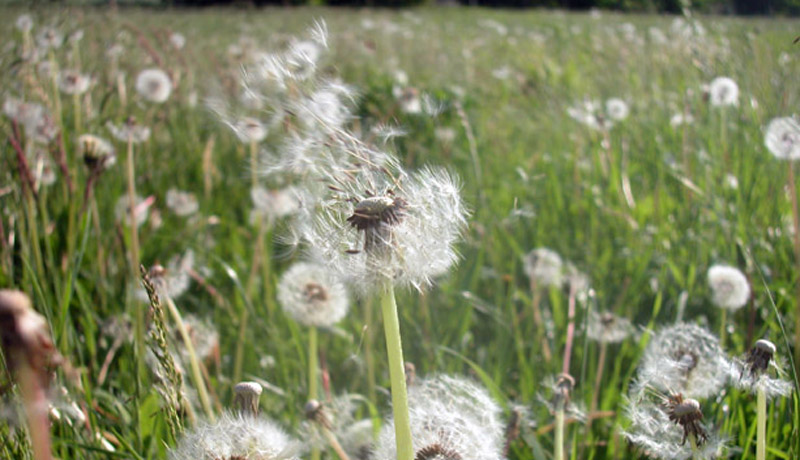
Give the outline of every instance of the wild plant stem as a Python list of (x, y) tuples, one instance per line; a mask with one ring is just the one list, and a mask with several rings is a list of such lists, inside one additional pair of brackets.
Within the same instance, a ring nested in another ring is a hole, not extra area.
[(554, 454), (554, 460), (564, 460), (564, 454), (563, 450), (564, 446), (564, 436), (565, 414), (563, 403), (560, 403), (555, 415), (555, 425)]
[(392, 404), (395, 429), (397, 456), (396, 460), (412, 460), (414, 456), (411, 433), (403, 355), (396, 300), (391, 282), (387, 280), (381, 289), (381, 303), (390, 372)]
[[(796, 273), (800, 275), (800, 207), (798, 204), (797, 190), (793, 164), (791, 161), (789, 165), (788, 183), (789, 191), (791, 196), (793, 225), (794, 230), (793, 235), (794, 250)], [(796, 289), (795, 298), (796, 305), (795, 306), (795, 353), (794, 362), (800, 362), (800, 282), (795, 282)]]
[(82, 110), (80, 98), (80, 94), (76, 93), (73, 96), (74, 121), (75, 133), (81, 133), (81, 110)]
[(191, 338), (179, 312), (173, 300), (169, 296), (164, 296), (166, 304), (180, 334), (188, 355), (193, 379), (202, 406), (209, 420), (214, 421), (215, 417), (211, 406), (210, 401), (198, 360)]
[[(126, 163), (127, 185), (130, 238), (130, 252), (129, 256), (131, 269), (132, 279), (138, 279), (139, 275), (139, 252), (138, 231), (136, 213), (135, 169), (133, 143), (130, 137), (127, 143), (127, 158)], [(139, 370), (143, 369), (145, 346), (145, 324), (144, 309), (139, 305), (134, 305), (135, 312), (134, 317), (135, 347)]]
[(722, 307), (720, 321), (721, 323), (719, 335), (720, 344), (724, 347), (725, 343), (726, 335), (727, 313), (727, 309), (723, 308)]
[(34, 460), (52, 460), (50, 433), (50, 425), (48, 417), (48, 405), (46, 392), (41, 383), (39, 374), (25, 362), (26, 357), (20, 355), (18, 359), (22, 364), (18, 369), (16, 373), (28, 423)]
[(571, 374), (569, 373), (571, 358), (571, 354), (573, 346), (575, 325), (575, 316), (576, 292), (574, 288), (570, 286), (570, 290), (568, 302), (568, 319), (567, 334), (564, 354), (563, 359), (562, 374)]
[(254, 141), (250, 141), (250, 158), (251, 180), (251, 187), (254, 188), (258, 185), (258, 173), (257, 169), (258, 151), (258, 144)]
[(766, 418), (767, 414), (766, 403), (766, 394), (762, 387), (757, 390), (757, 451), (756, 449), (757, 460), (766, 460)]
[[(311, 327), (309, 331), (308, 350), (308, 400), (314, 400), (318, 399), (318, 371), (319, 367), (318, 358), (318, 332), (316, 327)], [(312, 447), (311, 454), (311, 460), (319, 460), (321, 455), (320, 449), (316, 447)]]
[[(602, 381), (607, 350), (607, 343), (603, 341), (600, 344), (600, 348), (598, 360), (598, 365), (595, 378), (593, 395), (590, 407), (590, 413), (594, 413), (597, 409), (599, 398), (599, 394), (601, 390), (600, 386)], [(591, 418), (588, 423), (591, 424)]]
[(322, 431), (323, 435), (326, 439), (331, 447), (336, 453), (341, 460), (350, 460), (349, 456), (348, 456), (343, 448), (336, 438), (334, 434), (326, 427), (322, 427)]
[(532, 295), (532, 307), (534, 323), (536, 327), (536, 335), (541, 338), (541, 351), (545, 361), (549, 363), (553, 357), (547, 339), (543, 318), (540, 307), (542, 294), (535, 281), (536, 280), (531, 279), (530, 288)]
[(374, 318), (373, 311), (374, 305), (370, 297), (363, 301), (365, 330), (365, 356), (367, 372), (368, 397), (371, 404), (376, 404), (377, 400), (376, 391), (375, 368), (374, 349)]

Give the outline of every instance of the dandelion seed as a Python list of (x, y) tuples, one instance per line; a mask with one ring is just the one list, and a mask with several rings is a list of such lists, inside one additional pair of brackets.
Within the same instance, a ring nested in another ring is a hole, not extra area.
[(226, 412), (215, 423), (201, 422), (192, 430), (184, 434), (177, 446), (169, 450), (169, 460), (196, 460), (203, 459), (226, 460), (298, 460), (302, 449), (299, 443), (293, 439), (274, 421), (261, 417), (241, 416)]
[(800, 125), (794, 117), (784, 117), (772, 119), (766, 128), (765, 137), (765, 144), (768, 150), (778, 159), (793, 160), (800, 159)]
[(152, 68), (141, 71), (137, 76), (135, 86), (136, 90), (142, 97), (151, 102), (162, 103), (168, 99), (172, 90), (172, 83), (167, 73), (160, 69), (156, 68)]
[(183, 217), (189, 216), (196, 213), (199, 209), (199, 205), (196, 198), (193, 193), (181, 191), (172, 187), (166, 194), (166, 206), (177, 215)]
[(739, 93), (739, 88), (735, 81), (727, 77), (717, 77), (709, 84), (708, 88), (709, 100), (712, 106), (719, 107), (730, 106), (734, 106), (738, 105)]
[(553, 250), (546, 248), (537, 248), (528, 253), (523, 260), (525, 274), (538, 285), (544, 287), (549, 286), (560, 287), (564, 281), (564, 265), (560, 256)]
[(278, 300), (285, 312), (299, 323), (307, 326), (320, 327), (331, 327), (345, 316), (349, 307), (349, 301), (346, 288), (331, 271), (322, 266), (304, 262), (294, 264), (284, 273), (278, 285)]
[(749, 283), (745, 275), (738, 269), (734, 267), (722, 265), (714, 265), (708, 269), (708, 284), (712, 292), (712, 302), (718, 307), (733, 311), (737, 310), (746, 305), (750, 297), (750, 288)]
[(731, 365), (721, 348), (718, 339), (702, 327), (688, 323), (679, 323), (663, 329), (656, 333), (648, 345), (638, 369), (637, 380), (632, 387), (633, 391), (641, 393), (650, 386), (664, 392), (679, 392), (688, 397), (697, 398), (706, 398), (718, 393), (727, 382)]

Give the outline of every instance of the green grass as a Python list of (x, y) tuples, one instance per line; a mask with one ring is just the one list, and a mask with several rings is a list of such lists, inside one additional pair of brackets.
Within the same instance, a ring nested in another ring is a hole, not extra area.
[[(762, 129), (772, 117), (792, 115), (800, 103), (800, 45), (792, 45), (800, 22), (780, 19), (698, 18), (708, 31), (703, 40), (668, 46), (651, 42), (649, 27), (667, 32), (674, 17), (602, 15), (599, 19), (575, 13), (438, 9), (401, 12), (311, 9), (276, 10), (122, 11), (56, 9), (34, 12), (35, 25), (55, 23), (67, 32), (81, 27), (86, 33), (80, 47), (82, 69), (99, 79), (91, 92), (97, 117), (83, 120), (85, 131), (73, 132), (72, 97), (62, 95), (64, 140), (76, 190), (70, 199), (63, 178), (26, 203), (13, 148), (5, 141), (0, 149), (0, 219), (14, 246), (0, 245), (0, 286), (24, 290), (49, 322), (57, 348), (77, 369), (82, 390), (60, 378), (70, 389), (69, 397), (89, 412), (88, 427), (53, 423), (54, 450), (60, 458), (103, 457), (94, 431), (110, 438), (119, 458), (162, 458), (172, 441), (152, 372), (136, 364), (133, 344), (125, 342), (111, 363), (107, 379), (100, 385), (97, 376), (113, 340), (101, 331), (104, 320), (145, 306), (126, 297), (126, 286), (134, 282), (127, 261), (127, 235), (114, 220), (114, 204), (125, 192), (124, 145), (116, 144), (120, 160), (99, 179), (95, 193), (100, 221), (77, 218), (86, 175), (74, 148), (76, 137), (86, 131), (110, 138), (104, 122), (133, 115), (152, 126), (152, 139), (137, 149), (137, 193), (155, 197), (163, 225), (140, 228), (141, 262), (148, 266), (193, 248), (208, 287), (196, 283), (176, 302), (182, 313), (207, 318), (219, 332), (220, 364), (207, 363), (211, 394), (217, 408), (231, 405), (234, 378), (260, 378), (277, 388), (262, 395), (262, 412), (293, 428), (300, 423), (307, 390), (306, 330), (282, 314), (274, 298), (276, 278), (297, 256), (270, 258), (268, 274), (246, 285), (257, 244), (251, 224), (247, 148), (202, 105), (202, 98), (216, 85), (240, 71), (225, 58), (226, 47), (245, 34), (265, 49), (277, 47), (321, 17), (329, 24), (331, 52), (322, 69), (359, 89), (357, 111), (365, 126), (394, 120), (410, 133), (395, 144), (407, 166), (444, 165), (459, 173), (472, 214), (457, 268), (423, 296), (413, 291), (397, 292), (405, 359), (414, 363), (419, 375), (439, 373), (471, 374), (485, 383), (503, 406), (524, 405), (540, 429), (554, 420), (536, 395), (548, 393), (543, 382), (560, 371), (566, 328), (567, 293), (551, 289), (541, 304), (551, 318), (552, 362), (543, 361), (530, 311), (531, 296), (521, 257), (534, 247), (549, 246), (590, 276), (593, 292), (590, 308), (614, 311), (649, 329), (676, 321), (681, 293), (689, 295), (683, 318), (720, 330), (719, 310), (712, 306), (704, 275), (711, 264), (721, 262), (741, 267), (751, 278), (755, 302), (732, 316), (726, 347), (731, 355), (743, 355), (754, 338), (769, 337), (787, 359), (794, 334), (797, 272), (785, 219), (792, 211), (785, 187), (789, 164), (774, 159), (764, 147)], [(650, 333), (610, 347), (598, 407), (613, 414), (595, 420), (589, 433), (582, 424), (568, 424), (566, 439), (573, 459), (639, 458), (640, 453), (616, 433), (625, 423), (621, 404)], [(152, 64), (136, 39), (140, 32), (182, 77), (169, 103), (159, 106), (133, 104), (123, 113), (115, 90), (107, 85), (105, 49), (119, 33), (128, 41), (121, 62), (132, 98), (134, 74)], [(368, 393), (360, 305), (332, 332), (319, 337), (334, 393)], [(731, 389), (704, 403), (707, 418), (732, 440), (735, 458), (755, 458), (755, 396)], [(568, 117), (566, 109), (588, 98), (604, 100), (613, 96), (628, 100), (632, 115), (610, 131), (608, 153), (601, 148), (602, 137)], [(796, 395), (772, 404), (767, 431), (770, 453), (779, 459), (800, 456), (800, 412)], [(572, 368), (577, 383), (573, 401), (589, 406), (600, 347), (587, 341), (581, 326), (587, 311), (579, 307)], [(410, 84), (446, 103), (444, 112), (436, 118), (403, 114), (391, 94), (396, 70), (407, 73)], [(32, 100), (53, 94), (46, 81), (41, 95), (23, 78), (15, 49), (5, 48), (0, 57), (2, 92)], [(700, 86), (718, 76), (731, 76), (741, 88), (738, 108), (713, 108), (704, 101)], [(553, 435), (526, 428), (510, 450), (511, 459), (551, 458)], [(195, 193), (201, 203), (197, 218), (175, 217), (165, 206), (165, 193), (171, 186)], [(18, 459), (12, 429), (20, 424), (0, 422), (0, 456)], [(378, 328), (374, 352), (380, 388), (389, 387), (388, 368)], [(20, 10), (6, 10), (1, 18), (3, 43), (21, 39), (12, 24)], [(204, 193), (203, 151), (213, 137), (213, 186)], [(179, 31), (189, 39), (182, 53), (166, 51), (165, 31)], [(696, 121), (684, 129), (671, 127), (668, 120), (686, 104)], [(436, 128), (451, 128), (457, 133), (451, 146), (435, 138)], [(378, 390), (377, 410), (389, 414), (388, 392)], [(637, 40), (626, 40), (619, 26), (633, 23)], [(471, 155), (465, 124), (475, 137), (477, 158)], [(505, 65), (512, 76), (500, 80), (491, 74)], [(736, 190), (724, 185), (728, 173), (738, 178)], [(287, 253), (279, 243), (271, 243), (269, 254)], [(453, 104), (461, 91), (464, 119)], [(201, 103), (191, 107), (190, 93), (198, 92)], [(2, 118), (3, 134), (12, 133), (8, 118)], [(610, 159), (608, 173), (602, 170), (602, 155)], [(64, 47), (55, 58), (68, 63)], [(501, 35), (488, 19), (506, 28)], [(631, 202), (622, 187), (629, 180)], [(789, 341), (784, 343), (781, 318)]]

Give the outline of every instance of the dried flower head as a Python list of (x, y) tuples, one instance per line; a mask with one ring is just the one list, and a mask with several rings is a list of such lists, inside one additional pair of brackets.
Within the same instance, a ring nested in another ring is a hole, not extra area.
[(242, 416), (248, 415), (251, 416), (258, 416), (259, 399), (263, 389), (261, 385), (257, 382), (240, 382), (234, 386), (234, 391), (235, 395), (234, 404), (237, 408)]
[(278, 300), (285, 312), (298, 322), (306, 326), (321, 327), (331, 327), (345, 316), (349, 307), (349, 300), (347, 291), (345, 287), (330, 270), (323, 266), (305, 262), (301, 262), (293, 265), (284, 273), (278, 286)]
[(134, 117), (129, 117), (124, 123), (117, 125), (109, 122), (105, 125), (109, 130), (114, 138), (122, 142), (131, 142), (135, 144), (145, 142), (149, 139), (151, 132), (149, 127), (137, 123)]
[(297, 441), (288, 436), (284, 430), (274, 421), (261, 417), (242, 416), (226, 412), (215, 422), (201, 422), (192, 430), (184, 434), (177, 446), (169, 451), (169, 460), (199, 460), (203, 459), (224, 460), (298, 460), (301, 447)]
[(589, 315), (587, 330), (587, 336), (591, 339), (603, 343), (618, 343), (623, 341), (631, 335), (634, 331), (634, 327), (628, 319), (616, 315), (610, 312), (601, 312), (591, 311)]
[(750, 285), (745, 275), (738, 269), (734, 267), (722, 265), (714, 265), (709, 268), (707, 276), (708, 280), (708, 284), (712, 292), (712, 302), (718, 307), (733, 311), (737, 310), (746, 305), (750, 297)]
[(144, 98), (150, 102), (161, 103), (165, 102), (170, 96), (172, 89), (172, 82), (167, 73), (160, 69), (156, 68), (152, 68), (141, 71), (137, 76), (135, 87), (137, 92)]
[(736, 387), (756, 393), (762, 390), (768, 399), (789, 396), (794, 388), (791, 382), (783, 379), (770, 376), (768, 371), (771, 364), (780, 373), (780, 368), (775, 362), (776, 347), (773, 343), (765, 339), (759, 339), (754, 345), (750, 352), (742, 359), (735, 359), (731, 377)]
[(768, 150), (778, 159), (793, 160), (800, 159), (800, 123), (792, 117), (773, 118), (767, 126), (765, 134), (765, 144)]
[(113, 165), (116, 160), (115, 150), (111, 143), (97, 136), (89, 134), (80, 135), (77, 141), (78, 151), (83, 157), (84, 162), (90, 170), (104, 170)]
[(76, 70), (67, 69), (61, 71), (59, 74), (58, 84), (61, 91), (66, 94), (83, 94), (89, 89), (91, 82), (91, 78), (89, 75), (83, 74)]
[(705, 398), (714, 395), (727, 383), (731, 365), (720, 346), (718, 339), (704, 328), (690, 323), (680, 323), (664, 328), (654, 335), (647, 347), (638, 369), (637, 380), (632, 387), (634, 391), (642, 392), (649, 386), (664, 392), (680, 392), (688, 397)]
[(734, 106), (738, 105), (739, 91), (739, 87), (735, 81), (728, 77), (717, 77), (709, 84), (708, 89), (709, 100), (712, 106), (718, 107), (729, 106)]
[(166, 206), (177, 215), (183, 217), (189, 216), (196, 213), (199, 209), (199, 205), (196, 196), (190, 192), (185, 192), (171, 187), (166, 194)]
[(35, 311), (28, 296), (21, 291), (2, 289), (0, 293), (0, 341), (5, 359), (9, 369), (16, 372), (22, 365), (31, 369), (39, 380), (39, 384), (46, 388), (49, 381), (49, 367), (59, 360), (57, 352), (50, 336), (48, 323), (45, 318)]
[(684, 445), (688, 437), (693, 437), (698, 444), (703, 444), (708, 438), (706, 431), (699, 422), (703, 419), (703, 414), (698, 401), (690, 398), (684, 399), (681, 394), (676, 394), (668, 397), (665, 403), (666, 410), (669, 420), (679, 425), (683, 428), (683, 436), (680, 444)]
[[(487, 391), (471, 381), (458, 377), (444, 375), (423, 379), (409, 388), (409, 405), (413, 446), (416, 460), (502, 460), (504, 426), (500, 418), (500, 408), (491, 398)], [(389, 421), (384, 426), (380, 433), (374, 457), (377, 460), (396, 460), (396, 450), (393, 421)]]
[(537, 248), (526, 254), (523, 260), (524, 270), (529, 279), (538, 286), (549, 286), (560, 287), (564, 281), (564, 265), (560, 256), (553, 250), (546, 248)]
[(386, 169), (362, 168), (356, 171), (345, 171), (335, 177), (330, 190), (334, 195), (322, 201), (318, 212), (311, 215), (311, 221), (302, 229), (314, 255), (327, 262), (343, 278), (365, 293), (382, 286), (386, 281), (413, 286), (419, 289), (432, 283), (433, 278), (446, 272), (456, 261), (458, 257), (453, 246), (458, 239), (466, 222), (466, 211), (460, 197), (458, 184), (454, 177), (444, 170), (428, 168), (412, 175), (391, 176)]

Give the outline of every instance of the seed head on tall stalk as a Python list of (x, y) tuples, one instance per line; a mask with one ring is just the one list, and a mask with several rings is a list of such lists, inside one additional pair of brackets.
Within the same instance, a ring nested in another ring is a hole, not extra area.
[[(458, 183), (444, 170), (426, 169), (411, 175), (398, 168), (389, 156), (390, 162), (379, 166), (360, 163), (359, 167), (334, 169), (330, 176), (330, 196), (321, 200), (319, 207), (302, 227), (312, 255), (326, 262), (363, 295), (379, 295), (383, 317), (389, 362), (398, 460), (411, 460), (414, 455), (411, 440), (402, 349), (394, 288), (396, 284), (413, 286), (421, 289), (430, 284), (435, 276), (445, 273), (458, 260), (453, 245), (459, 237), (466, 221), (466, 212), (460, 198)], [(355, 153), (364, 147), (350, 136), (341, 140)]]

